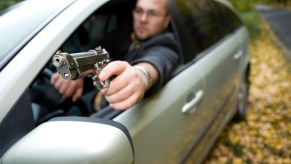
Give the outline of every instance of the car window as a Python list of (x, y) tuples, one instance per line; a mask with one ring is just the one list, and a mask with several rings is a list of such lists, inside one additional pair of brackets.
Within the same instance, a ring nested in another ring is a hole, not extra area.
[(198, 53), (206, 49), (242, 25), (242, 23), (240, 19), (235, 13), (225, 6), (216, 1), (198, 0), (192, 1), (194, 0), (176, 0), (178, 6), (184, 19), (187, 26), (190, 32), (191, 37), (194, 41), (195, 46)]
[[(50, 79), (53, 73), (57, 71), (49, 59), (44, 69), (39, 74), (31, 85), (29, 91), (32, 103), (36, 125), (38, 125), (48, 120), (53, 117), (63, 115), (82, 115), (86, 116), (92, 112), (90, 104), (91, 98), (93, 95), (94, 88), (91, 78), (85, 77), (84, 85), (84, 89), (83, 93), (89, 95), (73, 103), (70, 99), (64, 99), (54, 88), (50, 83)], [(90, 50), (96, 48), (100, 39), (105, 35), (116, 27), (116, 15), (98, 14), (94, 13), (83, 22), (68, 38), (60, 47), (58, 50), (65, 52), (72, 53), (85, 52)], [(92, 96), (89, 92), (92, 91)]]
[(124, 1), (126, 2), (118, 1), (110, 1), (104, 5), (84, 21), (67, 40), (60, 48), (64, 51), (71, 52), (71, 53), (76, 52), (88, 51), (89, 49), (93, 49), (97, 47), (103, 37), (122, 25), (124, 25), (126, 20), (131, 19), (131, 11), (134, 5), (133, 1)]
[(186, 25), (189, 29), (191, 37), (193, 39), (198, 52), (200, 52), (219, 40), (223, 37), (223, 35), (220, 31), (219, 27), (216, 21), (213, 13), (214, 13), (216, 9), (215, 6), (208, 1), (198, 1), (188, 0), (180, 1), (182, 0), (177, 0), (177, 4), (180, 10), (182, 15), (185, 19)]
[(94, 14), (90, 17), (80, 26), (78, 28), (68, 39), (61, 47), (60, 49), (61, 49), (66, 52), (70, 52), (71, 53), (88, 51), (90, 49), (94, 49), (97, 45), (100, 40), (107, 34), (116, 28), (117, 20), (117, 16), (115, 15), (95, 14)]
[(218, 21), (219, 25), (224, 33), (227, 34), (231, 33), (237, 29), (242, 26), (242, 22), (240, 18), (231, 10), (225, 6), (215, 1), (213, 1), (213, 4), (216, 8), (215, 17)]
[[(49, 60), (44, 68), (32, 83), (30, 87), (29, 92), (33, 106), (34, 112), (36, 122), (37, 125), (48, 120), (49, 118), (61, 115), (82, 115), (86, 116), (90, 113), (94, 112), (91, 104), (92, 98), (95, 94), (96, 88), (93, 84), (92, 79), (88, 77), (85, 77), (83, 95), (83, 97), (76, 102), (71, 102), (71, 100), (65, 99), (56, 91), (50, 83), (50, 78), (56, 71), (55, 67), (52, 64), (51, 60)], [(69, 35), (65, 42), (55, 51), (60, 50), (63, 52), (73, 53), (84, 52), (94, 49), (99, 46), (100, 41), (108, 34), (120, 26), (120, 24), (123, 24), (125, 18), (128, 19), (128, 14), (131, 14), (131, 10), (127, 10), (127, 18), (124, 13), (120, 14), (120, 12), (115, 9), (121, 6), (111, 1), (110, 1), (90, 15), (86, 20), (79, 25), (73, 33)], [(35, 112), (36, 111), (42, 111), (40, 112)]]
[[(0, 145), (4, 145), (0, 149), (0, 156), (16, 141), (35, 127), (42, 123), (47, 121), (52, 118), (57, 116), (72, 115), (88, 115), (84, 102), (78, 101), (72, 104), (71, 100), (65, 99), (50, 85), (50, 78), (53, 72), (54, 71), (49, 69), (51, 68), (52, 63), (50, 59), (37, 76), (14, 105), (10, 110), (6, 117), (0, 124), (0, 134), (5, 134), (1, 139)], [(123, 17), (122, 14), (119, 15), (115, 13), (106, 13), (100, 9), (87, 18), (68, 38), (60, 47), (60, 49), (68, 52), (75, 52), (86, 51), (97, 46), (100, 39), (116, 28), (120, 17)], [(32, 24), (26, 26), (30, 27), (22, 31), (24, 36), (17, 36), (20, 37), (27, 37), (28, 33), (35, 32), (32, 30), (41, 30), (46, 24), (42, 24), (41, 28), (38, 29), (38, 23), (44, 23), (39, 20), (47, 18), (50, 14), (47, 13), (47, 17), (41, 18)], [(4, 43), (0, 51), (1, 52), (7, 51), (14, 46), (18, 43), (15, 39), (15, 44), (7, 46)], [(10, 31), (2, 30), (8, 33), (4, 35), (0, 34), (0, 42), (8, 38), (4, 37), (10, 35)], [(26, 19), (19, 22), (22, 23), (27, 19), (28, 20), (35, 17), (26, 18), (25, 13), (21, 15)], [(0, 69), (1, 67), (2, 57), (0, 52)], [(40, 5), (45, 8), (38, 8), (41, 10), (50, 6)], [(93, 83), (90, 77), (89, 84), (93, 86)], [(65, 0), (67, 1), (62, 1), (62, 3), (68, 2), (72, 0)], [(0, 29), (6, 27), (0, 23), (1, 24)], [(12, 37), (18, 34), (15, 32)], [(61, 5), (56, 5), (59, 9)], [(118, 4), (116, 7), (120, 7)], [(15, 121), (15, 120), (17, 120), (17, 125)], [(1, 23), (1, 16), (0, 21)]]

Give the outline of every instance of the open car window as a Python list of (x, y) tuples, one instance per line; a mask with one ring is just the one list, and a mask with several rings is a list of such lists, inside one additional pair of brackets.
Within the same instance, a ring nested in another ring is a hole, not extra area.
[[(83, 96), (77, 102), (73, 102), (69, 99), (64, 99), (50, 83), (51, 74), (57, 72), (50, 59), (44, 68), (31, 84), (29, 91), (32, 103), (33, 112), (36, 125), (38, 125), (54, 117), (66, 115), (88, 116), (96, 112), (93, 106), (93, 100), (97, 92), (97, 90), (93, 83), (92, 79), (88, 77), (85, 78)], [(92, 14), (81, 24), (78, 27), (57, 50), (70, 53), (86, 52), (99, 46), (98, 44), (104, 37), (117, 28), (123, 25), (126, 20), (131, 19), (131, 11), (134, 5), (134, 1), (126, 1), (129, 3), (121, 3), (117, 1), (110, 1), (97, 10)]]
[(66, 52), (70, 52), (71, 53), (89, 51), (87, 50), (93, 49), (98, 46), (98, 43), (103, 37), (114, 29), (115, 29), (117, 25), (116, 24), (117, 19), (116, 15), (102, 15), (97, 14), (92, 16), (83, 23), (68, 39), (62, 46), (61, 49)]
[(61, 49), (68, 52), (77, 52), (88, 51), (89, 49), (93, 49), (98, 46), (98, 44), (102, 39), (104, 37), (111, 32), (116, 29), (123, 25), (127, 20), (132, 19), (131, 12), (134, 5), (134, 1), (129, 1), (126, 3), (118, 3), (118, 1), (112, 1), (104, 5), (84, 21), (67, 40), (60, 48)]

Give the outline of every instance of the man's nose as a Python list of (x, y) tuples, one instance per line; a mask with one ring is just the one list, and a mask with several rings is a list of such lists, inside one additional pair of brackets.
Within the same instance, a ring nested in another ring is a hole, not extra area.
[(148, 20), (148, 16), (147, 12), (146, 12), (142, 13), (142, 14), (140, 18), (141, 21), (147, 21)]

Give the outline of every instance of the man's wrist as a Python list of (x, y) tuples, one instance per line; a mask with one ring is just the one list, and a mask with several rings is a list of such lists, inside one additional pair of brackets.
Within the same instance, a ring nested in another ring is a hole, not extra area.
[(146, 77), (147, 83), (147, 87), (145, 88), (149, 89), (151, 87), (152, 83), (152, 79), (151, 75), (147, 69), (143, 66), (139, 65), (134, 65), (133, 67), (137, 70), (141, 72), (142, 72), (142, 74)]

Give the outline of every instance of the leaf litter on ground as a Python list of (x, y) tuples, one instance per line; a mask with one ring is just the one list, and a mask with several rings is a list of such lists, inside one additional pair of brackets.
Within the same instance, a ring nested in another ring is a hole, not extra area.
[(232, 163), (236, 164), (247, 163), (262, 163), (291, 164), (291, 70), (291, 61), (286, 60), (283, 52), (278, 43), (277, 39), (266, 22), (263, 19), (260, 24), (261, 32), (257, 38), (251, 41), (249, 54), (251, 58), (251, 66), (249, 104), (247, 111), (247, 120), (239, 123), (232, 123), (228, 124), (221, 134), (209, 155), (205, 159), (205, 164), (217, 164)]

